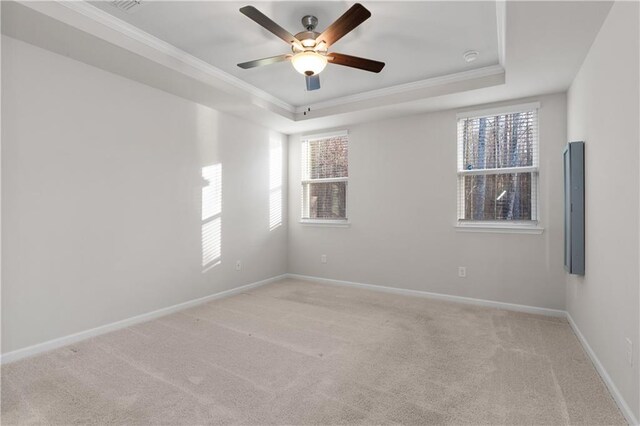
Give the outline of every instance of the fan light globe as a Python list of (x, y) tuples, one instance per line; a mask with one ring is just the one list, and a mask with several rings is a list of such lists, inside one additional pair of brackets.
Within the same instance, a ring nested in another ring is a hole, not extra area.
[(294, 68), (300, 73), (304, 75), (310, 76), (318, 74), (327, 66), (327, 60), (325, 56), (312, 51), (304, 51), (306, 52), (297, 53), (291, 60)]

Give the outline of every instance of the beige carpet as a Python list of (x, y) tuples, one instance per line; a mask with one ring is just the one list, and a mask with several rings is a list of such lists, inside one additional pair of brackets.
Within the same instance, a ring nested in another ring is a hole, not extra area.
[(565, 320), (432, 300), (393, 295), (363, 290), (287, 280), (40, 355), (2, 367), (2, 424), (168, 424), (172, 425), (229, 424), (624, 424), (624, 419)]

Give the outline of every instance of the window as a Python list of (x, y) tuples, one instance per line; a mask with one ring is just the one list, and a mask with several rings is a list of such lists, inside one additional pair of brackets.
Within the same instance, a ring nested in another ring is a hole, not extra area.
[(458, 114), (458, 225), (479, 225), (536, 226), (538, 218), (538, 134), (537, 104), (528, 104), (514, 108), (462, 114)]
[(348, 152), (348, 139), (346, 131), (338, 134), (309, 137), (302, 142), (302, 216), (303, 222), (321, 222), (332, 223), (346, 222), (347, 218)]

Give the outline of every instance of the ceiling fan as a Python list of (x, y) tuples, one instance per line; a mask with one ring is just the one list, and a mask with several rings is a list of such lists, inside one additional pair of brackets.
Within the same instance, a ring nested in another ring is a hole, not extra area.
[(319, 73), (330, 63), (359, 69), (376, 73), (380, 72), (384, 67), (386, 63), (327, 51), (332, 45), (371, 16), (370, 12), (361, 4), (357, 3), (321, 33), (315, 31), (318, 21), (315, 16), (307, 15), (302, 18), (302, 24), (305, 29), (294, 36), (273, 21), (253, 6), (245, 6), (239, 11), (292, 46), (292, 53), (255, 60), (238, 64), (240, 68), (247, 69), (290, 60), (294, 68), (305, 76), (307, 91), (320, 89)]

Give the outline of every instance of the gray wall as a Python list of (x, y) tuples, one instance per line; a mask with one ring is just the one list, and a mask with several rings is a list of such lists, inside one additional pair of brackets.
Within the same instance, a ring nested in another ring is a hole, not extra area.
[[(287, 140), (280, 134), (30, 45), (4, 36), (2, 40), (2, 265), (2, 349), (4, 353), (256, 281), (286, 273), (286, 225), (270, 231), (269, 192), (270, 144)], [(201, 167), (222, 163), (222, 262), (203, 274), (201, 262)], [(243, 270), (235, 271), (235, 260), (243, 261)]]
[[(298, 274), (456, 295), (556, 309), (564, 309), (562, 182), (562, 150), (566, 142), (566, 98), (564, 93), (502, 103), (508, 105), (540, 100), (540, 213), (544, 234), (538, 235), (456, 232), (456, 111), (451, 110), (353, 126), (349, 127), (349, 183), (348, 206), (351, 224), (349, 228), (310, 226), (299, 223), (301, 194), (300, 173), (300, 134), (289, 137), (289, 271)], [(457, 266), (467, 266), (467, 279), (458, 278)], [(327, 264), (320, 263), (321, 254), (327, 254)]]
[[(568, 93), (568, 139), (585, 141), (586, 239), (586, 273), (584, 277), (567, 276), (567, 309), (573, 319), (637, 418), (640, 418), (640, 376), (638, 352), (640, 348), (639, 285), (639, 167), (639, 77), (639, 4), (635, 2), (616, 2), (588, 54)], [(627, 363), (626, 338), (632, 339), (634, 348), (633, 367)]]

